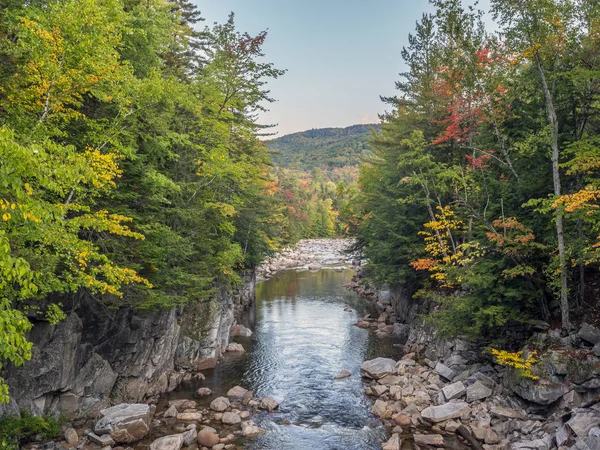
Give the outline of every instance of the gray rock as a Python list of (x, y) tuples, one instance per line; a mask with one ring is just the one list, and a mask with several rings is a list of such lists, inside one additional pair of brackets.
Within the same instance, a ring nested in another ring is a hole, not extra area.
[(212, 394), (212, 390), (209, 388), (205, 387), (201, 387), (196, 391), (196, 395), (200, 397), (210, 396)]
[(587, 323), (583, 323), (581, 328), (578, 333), (578, 336), (583, 340), (594, 345), (600, 343), (600, 329)]
[(277, 403), (274, 399), (267, 397), (266, 397), (259, 400), (258, 405), (259, 408), (267, 410), (271, 412), (278, 408), (279, 406), (278, 401)]
[(525, 415), (518, 411), (513, 409), (494, 405), (490, 409), (490, 413), (495, 416), (502, 418), (518, 419), (521, 420), (525, 419)]
[(600, 425), (600, 412), (593, 410), (589, 410), (577, 409), (576, 412), (566, 424), (574, 433), (576, 436), (581, 437), (587, 436), (591, 429)]
[(577, 439), (576, 444), (570, 448), (576, 450), (596, 450), (600, 449), (600, 438), (596, 437), (586, 437)]
[(78, 443), (79, 439), (78, 435), (75, 429), (74, 429), (70, 427), (66, 429), (64, 434), (65, 440), (69, 445), (73, 445)]
[(261, 428), (255, 425), (253, 421), (249, 421), (247, 422), (242, 422), (241, 425), (242, 431), (242, 435), (245, 437), (251, 437), (256, 436), (264, 432), (265, 431)]
[(214, 411), (221, 412), (225, 411), (230, 405), (230, 404), (229, 400), (225, 397), (219, 397), (215, 399), (210, 403), (210, 408)]
[(434, 371), (444, 378), (450, 381), (452, 381), (456, 376), (456, 372), (455, 372), (451, 369), (443, 364), (439, 362), (435, 365)]
[(240, 386), (236, 386), (232, 388), (227, 392), (227, 397), (240, 398), (244, 397), (244, 396), (248, 391), (248, 390)]
[(441, 389), (446, 400), (447, 401), (462, 397), (467, 392), (465, 387), (462, 381), (460, 381), (447, 385)]
[(131, 443), (140, 440), (148, 434), (153, 413), (153, 408), (146, 404), (128, 404), (124, 403), (100, 411), (101, 418), (96, 424), (94, 430), (97, 435), (110, 434), (111, 438), (117, 443)]
[(180, 450), (184, 443), (184, 439), (182, 434), (178, 434), (174, 435), (166, 436), (160, 438), (153, 441), (149, 448), (151, 450)]
[(380, 357), (372, 360), (365, 361), (361, 366), (360, 370), (362, 375), (369, 378), (375, 379), (379, 379), (391, 374), (396, 374), (396, 361), (389, 358), (384, 358)]
[(233, 425), (238, 424), (241, 422), (241, 418), (239, 414), (238, 413), (230, 412), (225, 412), (222, 417), (222, 422), (227, 425)]
[(563, 445), (568, 441), (570, 434), (568, 428), (563, 424), (556, 430), (555, 437), (556, 443), (559, 447)]
[(479, 381), (476, 381), (475, 383), (467, 388), (467, 402), (471, 402), (483, 399), (488, 397), (492, 395), (493, 391), (489, 388)]
[(96, 435), (95, 433), (91, 432), (87, 435), (88, 440), (89, 440), (94, 443), (104, 447), (105, 446), (111, 446), (115, 444), (115, 441), (108, 434), (102, 435)]
[(437, 434), (431, 434), (427, 435), (423, 434), (414, 434), (414, 440), (415, 444), (420, 445), (425, 445), (435, 447), (444, 447), (444, 440), (442, 436)]
[(388, 441), (382, 443), (382, 450), (401, 450), (402, 441), (398, 433), (394, 433)]
[(456, 418), (466, 414), (470, 414), (471, 409), (467, 403), (458, 401), (460, 402), (449, 402), (445, 404), (437, 406), (430, 406), (421, 411), (421, 416), (426, 419), (430, 420), (437, 423)]
[(511, 447), (512, 450), (549, 450), (549, 446), (548, 446), (547, 442), (541, 439), (536, 439), (534, 440), (517, 442), (512, 444)]
[(531, 380), (521, 377), (517, 377), (513, 375), (508, 377), (508, 384), (510, 389), (520, 397), (531, 402), (543, 405), (548, 405), (555, 402), (571, 389), (567, 384), (554, 385), (541, 385), (536, 383)]
[(183, 433), (182, 434), (184, 446), (190, 446), (197, 441), (197, 437), (198, 433), (195, 426), (194, 427)]

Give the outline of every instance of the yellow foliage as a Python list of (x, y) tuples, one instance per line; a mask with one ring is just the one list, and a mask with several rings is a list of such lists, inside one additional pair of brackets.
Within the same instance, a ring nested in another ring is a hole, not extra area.
[(536, 380), (540, 378), (532, 374), (531, 370), (533, 366), (537, 361), (535, 358), (536, 352), (534, 351), (530, 353), (526, 360), (523, 357), (523, 351), (515, 352), (510, 352), (503, 350), (498, 350), (491, 347), (490, 351), (496, 358), (498, 364), (514, 368), (520, 371), (523, 376), (532, 380)]

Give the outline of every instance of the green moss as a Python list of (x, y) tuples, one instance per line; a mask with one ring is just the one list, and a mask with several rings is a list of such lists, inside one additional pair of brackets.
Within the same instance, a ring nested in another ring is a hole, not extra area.
[(35, 439), (46, 440), (50, 440), (56, 437), (60, 434), (60, 428), (64, 421), (64, 418), (44, 417), (34, 416), (25, 411), (21, 411), (21, 417), (11, 416), (6, 416), (0, 417), (0, 450), (15, 450), (21, 448), (20, 446)]

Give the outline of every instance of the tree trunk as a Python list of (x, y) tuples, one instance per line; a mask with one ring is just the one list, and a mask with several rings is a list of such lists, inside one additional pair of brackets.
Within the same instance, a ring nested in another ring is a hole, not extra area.
[[(544, 69), (538, 53), (535, 58), (540, 76), (545, 97), (547, 116), (551, 134), (552, 167), (554, 190), (554, 195), (558, 198), (561, 194), (561, 187), (559, 167), (558, 126), (558, 121), (551, 93), (545, 75)], [(556, 213), (556, 229), (559, 255), (560, 277), (561, 286), (560, 293), (560, 300), (562, 325), (562, 329), (568, 331), (570, 323), (569, 322), (568, 281), (566, 256), (564, 239), (563, 210), (559, 207)]]

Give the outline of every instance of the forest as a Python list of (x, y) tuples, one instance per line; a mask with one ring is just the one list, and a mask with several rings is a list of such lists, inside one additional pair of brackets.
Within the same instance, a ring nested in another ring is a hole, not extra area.
[[(384, 99), (391, 110), (382, 118), (383, 130), (372, 141), (373, 157), (361, 168), (355, 212), (359, 221), (358, 246), (369, 260), (370, 276), (375, 282), (406, 286), (418, 302), (432, 302), (434, 308), (428, 319), (446, 334), (488, 339), (499, 336), (506, 325), (541, 319), (569, 333), (572, 322), (587, 313), (588, 320), (598, 320), (597, 297), (600, 221), (598, 202), (600, 192), (599, 113), (600, 51), (600, 5), (595, 1), (493, 0), (488, 14), (453, 0), (434, 0), (435, 13), (422, 15), (401, 54), (408, 68), (396, 85), (398, 95)], [(497, 30), (483, 23), (493, 17)]]
[[(129, 304), (140, 310), (204, 301), (220, 286), (235, 285), (242, 271), (255, 266), (265, 253), (275, 250), (283, 235), (283, 221), (270, 211), (277, 210), (270, 157), (258, 137), (266, 127), (257, 124), (256, 115), (272, 100), (264, 84), (286, 72), (265, 61), (262, 49), (267, 32), (251, 35), (236, 30), (233, 12), (226, 23), (203, 28), (199, 10), (190, 2), (95, 0), (28, 1), (8, 0), (0, 3), (0, 224), (0, 368), (8, 362), (19, 366), (31, 356), (31, 343), (25, 338), (35, 319), (56, 323), (65, 317), (61, 299), (79, 292), (113, 307)], [(7, 387), (0, 379), (0, 400), (7, 400)]]

